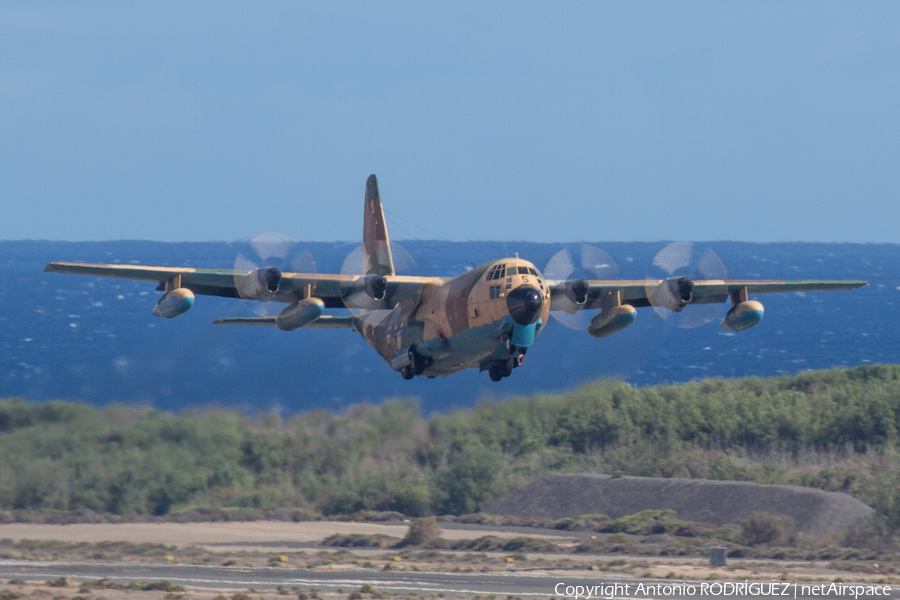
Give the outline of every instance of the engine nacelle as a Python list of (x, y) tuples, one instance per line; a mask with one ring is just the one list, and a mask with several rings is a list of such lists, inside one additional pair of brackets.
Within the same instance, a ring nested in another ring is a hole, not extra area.
[(589, 284), (583, 280), (579, 279), (577, 280), (567, 281), (565, 284), (564, 293), (570, 300), (576, 304), (581, 305), (586, 302), (588, 293), (590, 288)]
[(658, 285), (650, 290), (648, 292), (650, 302), (653, 306), (665, 308), (676, 312), (681, 311), (685, 306), (691, 302), (694, 285), (694, 283), (689, 277), (672, 277), (664, 280)]
[(613, 307), (608, 311), (596, 315), (590, 322), (586, 330), (589, 335), (598, 338), (606, 337), (624, 329), (631, 325), (636, 320), (637, 314), (637, 310), (632, 306), (626, 304)]
[(152, 315), (167, 319), (176, 317), (181, 315), (188, 311), (193, 305), (196, 298), (191, 290), (184, 288), (176, 288), (164, 294), (158, 301), (152, 312)]
[(399, 371), (408, 366), (414, 365), (416, 361), (415, 346), (410, 346), (399, 351), (391, 358), (391, 368), (396, 371)]
[(306, 298), (298, 303), (297, 305), (286, 308), (277, 315), (275, 321), (277, 327), (283, 331), (291, 331), (304, 326), (319, 318), (324, 313), (324, 302), (318, 298)]
[(729, 309), (722, 321), (719, 327), (733, 331), (743, 331), (758, 324), (762, 320), (764, 313), (764, 307), (760, 302), (752, 300), (747, 300), (736, 305)]
[(238, 294), (241, 298), (248, 299), (264, 300), (278, 292), (282, 277), (281, 271), (276, 267), (263, 267), (250, 272), (247, 276), (236, 277), (235, 283)]

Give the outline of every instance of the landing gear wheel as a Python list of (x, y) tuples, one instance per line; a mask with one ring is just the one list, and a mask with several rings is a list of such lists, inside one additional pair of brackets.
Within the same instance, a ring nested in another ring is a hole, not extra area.
[(493, 363), (491, 367), (488, 369), (491, 380), (495, 382), (509, 376), (516, 365), (517, 359), (514, 358), (503, 360), (499, 360)]
[(401, 373), (402, 377), (406, 380), (412, 380), (415, 375), (412, 365), (407, 365), (402, 368)]
[(426, 367), (430, 365), (431, 361), (427, 358), (420, 355), (415, 351), (415, 346), (411, 346), (408, 352), (408, 356), (411, 362), (411, 369), (415, 375), (422, 375)]

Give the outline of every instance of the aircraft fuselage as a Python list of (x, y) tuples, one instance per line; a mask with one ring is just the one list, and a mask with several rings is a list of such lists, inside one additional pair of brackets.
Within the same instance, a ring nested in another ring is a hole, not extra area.
[(449, 375), (467, 368), (491, 369), (496, 366), (502, 371), (507, 360), (514, 367), (520, 364), (523, 356), (549, 317), (550, 291), (541, 274), (531, 262), (517, 258), (507, 258), (487, 263), (441, 283), (424, 286), (418, 302), (399, 302), (393, 310), (374, 310), (360, 314), (358, 331), (366, 340), (392, 367), (401, 369), (411, 348), (415, 355), (409, 358), (413, 373), (428, 376)]

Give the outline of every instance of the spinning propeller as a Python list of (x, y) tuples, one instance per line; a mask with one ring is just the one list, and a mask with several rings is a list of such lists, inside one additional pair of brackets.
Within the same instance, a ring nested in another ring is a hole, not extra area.
[(269, 303), (279, 292), (283, 272), (315, 274), (315, 263), (310, 252), (287, 236), (277, 233), (265, 233), (247, 240), (240, 240), (231, 244), (239, 249), (234, 264), (234, 271), (251, 272), (250, 276), (235, 276), (235, 288), (249, 310), (260, 316), (274, 316), (284, 308), (284, 303)]
[[(351, 283), (341, 282), (340, 293), (345, 306), (355, 315), (359, 315), (362, 310), (387, 309), (394, 308), (384, 304), (387, 292), (387, 281), (383, 276), (375, 274), (363, 276), (365, 270), (364, 263), (366, 257), (363, 245), (358, 245), (344, 260), (341, 268), (340, 275), (360, 278)], [(390, 247), (394, 267), (395, 275), (407, 274), (415, 268), (416, 262), (409, 253), (400, 245), (395, 242), (391, 242)]]
[(588, 287), (587, 280), (616, 280), (619, 276), (619, 270), (612, 258), (605, 252), (591, 245), (582, 244), (559, 251), (549, 260), (543, 272), (544, 278), (558, 282), (565, 282), (565, 294), (556, 296), (551, 303), (551, 315), (564, 325), (573, 329), (584, 330), (599, 310), (581, 310), (587, 299)]
[[(699, 302), (694, 296), (694, 281), (701, 280), (712, 282), (705, 285), (704, 299), (727, 296), (726, 271), (718, 256), (710, 249), (696, 249), (692, 243), (674, 243), (662, 249), (652, 261), (652, 272), (646, 279), (646, 290), (649, 301), (655, 312), (668, 322), (680, 328), (693, 328), (715, 320), (722, 310), (722, 303)], [(597, 298), (589, 297), (589, 280), (615, 280), (619, 278), (618, 269), (610, 256), (594, 246), (582, 244), (560, 251), (551, 258), (543, 272), (545, 278), (564, 285), (564, 294), (555, 294), (551, 306), (551, 315), (567, 327), (584, 330), (598, 313), (599, 309), (584, 309), (585, 304), (597, 303)], [(591, 327), (597, 327), (596, 321)]]
[[(671, 243), (661, 250), (652, 261), (653, 271), (647, 278), (647, 296), (656, 313), (673, 325), (683, 328), (699, 327), (717, 318), (724, 306), (720, 303), (692, 303), (694, 281), (700, 280), (714, 281), (712, 290), (707, 285), (707, 296), (726, 296), (726, 272), (723, 264), (716, 254), (709, 248), (702, 250), (695, 248), (692, 243)], [(716, 289), (716, 285), (721, 285), (721, 290)], [(655, 283), (662, 278), (662, 283)]]

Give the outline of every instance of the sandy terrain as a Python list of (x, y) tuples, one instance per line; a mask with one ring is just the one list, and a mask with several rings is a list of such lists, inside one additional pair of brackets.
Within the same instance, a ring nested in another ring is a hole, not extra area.
[[(74, 542), (126, 541), (136, 543), (154, 543), (179, 546), (214, 544), (265, 542), (280, 542), (311, 543), (318, 542), (335, 533), (381, 534), (402, 538), (407, 534), (408, 525), (388, 525), (372, 523), (316, 521), (299, 523), (270, 521), (248, 522), (168, 523), (77, 524), (65, 525), (30, 524), (0, 524), (0, 539), (56, 540)], [(487, 535), (509, 539), (522, 535), (517, 533), (483, 530), (459, 530), (443, 529), (442, 537), (449, 540), (474, 539)], [(548, 537), (534, 534), (530, 537)]]
[[(93, 556), (94, 552), (104, 553), (102, 546), (88, 550), (87, 560), (121, 564), (135, 561), (158, 564), (190, 564), (234, 565), (236, 569), (270, 566), (309, 569), (311, 573), (338, 572), (356, 573), (353, 577), (384, 570), (421, 572), (491, 572), (556, 573), (570, 577), (676, 578), (696, 581), (709, 579), (831, 581), (838, 577), (845, 581), (900, 583), (897, 575), (881, 572), (870, 564), (864, 572), (847, 570), (827, 561), (729, 560), (729, 566), (713, 568), (703, 557), (595, 555), (526, 553), (512, 560), (502, 552), (487, 552), (407, 550), (402, 559), (396, 556), (397, 550), (369, 548), (273, 548), (272, 543), (315, 543), (334, 533), (383, 534), (401, 538), (406, 534), (407, 525), (318, 521), (300, 523), (258, 521), (238, 523), (150, 523), (43, 525), (9, 524), (0, 526), (0, 537), (15, 540), (59, 540), (65, 542), (89, 542), (119, 541), (173, 545), (180, 549), (171, 556), (140, 555), (122, 557), (115, 548), (110, 556)], [(12, 596), (2, 596), (4, 588), (30, 598), (45, 598), (49, 600), (74, 600), (101, 596), (106, 600), (143, 599), (160, 600), (161, 592), (150, 593), (112, 589), (76, 591), (77, 584), (63, 590), (48, 588), (46, 583), (37, 582), (26, 586), (2, 586), (0, 596), (4, 600), (19, 600)], [(491, 534), (507, 538), (519, 535), (511, 532), (443, 529), (443, 537), (453, 539), (476, 538)], [(36, 561), (84, 560), (84, 558), (32, 557), (26, 550), (8, 558)], [(189, 589), (189, 600), (213, 600), (213, 592)], [(22, 579), (35, 579), (35, 567), (39, 562), (19, 567)], [(237, 598), (229, 600), (275, 600), (283, 595), (258, 593), (251, 598)], [(323, 595), (321, 600), (344, 599), (346, 595)], [(165, 593), (163, 600), (181, 600), (180, 595)], [(223, 589), (228, 596), (217, 600), (228, 600), (233, 592)], [(266, 547), (253, 548), (254, 543), (267, 543)], [(286, 555), (279, 559), (275, 552)]]

